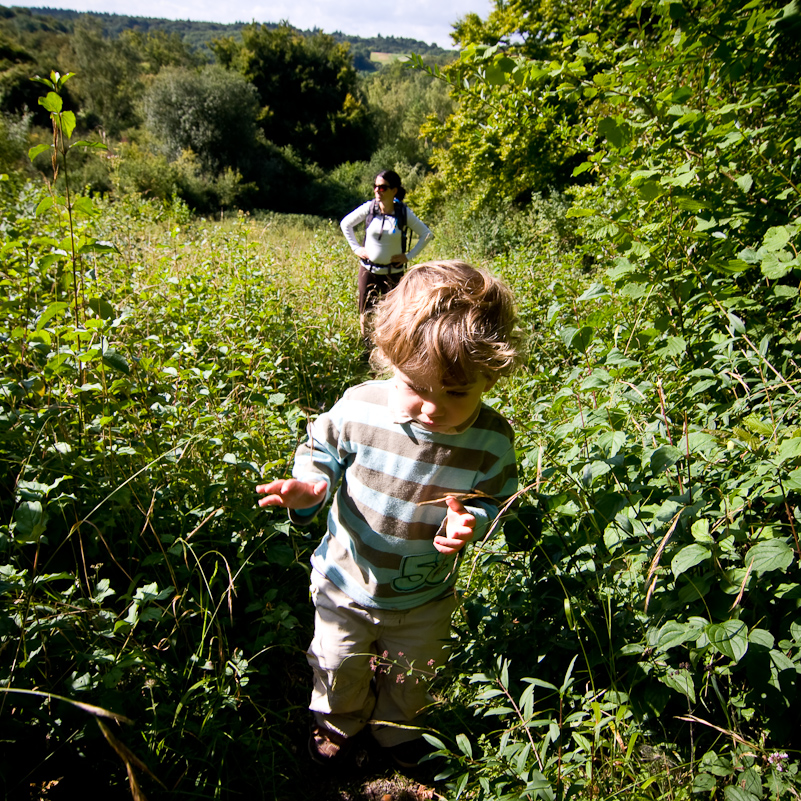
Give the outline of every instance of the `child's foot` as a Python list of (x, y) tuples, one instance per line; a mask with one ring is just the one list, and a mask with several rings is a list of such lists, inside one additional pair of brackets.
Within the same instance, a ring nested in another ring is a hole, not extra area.
[(351, 743), (349, 738), (344, 737), (329, 729), (314, 725), (308, 744), (309, 752), (312, 760), (321, 765), (330, 765), (338, 763), (344, 754), (350, 749)]

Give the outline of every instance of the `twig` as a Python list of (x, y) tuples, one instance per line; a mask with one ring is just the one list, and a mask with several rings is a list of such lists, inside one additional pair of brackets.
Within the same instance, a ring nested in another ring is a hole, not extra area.
[[(650, 582), (647, 592), (644, 606), (644, 610), (647, 611), (650, 599), (655, 589), (656, 579), (655, 574), (659, 564), (662, 555), (677, 525), (681, 515), (682, 510), (679, 510), (674, 517), (670, 526), (667, 532), (663, 538), (652, 561), (646, 581), (647, 585)], [(651, 583), (652, 576), (654, 577)]]

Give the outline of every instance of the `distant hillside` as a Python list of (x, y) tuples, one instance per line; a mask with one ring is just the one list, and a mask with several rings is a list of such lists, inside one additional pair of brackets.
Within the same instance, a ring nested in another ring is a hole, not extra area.
[[(249, 23), (241, 22), (230, 24), (185, 20), (175, 20), (94, 12), (84, 12), (44, 7), (25, 8), (13, 6), (7, 9), (0, 5), (0, 13), (11, 11), (20, 23), (28, 16), (32, 24), (35, 17), (46, 17), (61, 23), (68, 31), (76, 19), (85, 16), (95, 17), (101, 24), (105, 34), (113, 39), (129, 28), (144, 33), (160, 30), (169, 34), (176, 33), (194, 49), (207, 50), (210, 42), (215, 39), (225, 37), (239, 37), (244, 26)], [(380, 36), (369, 38), (354, 36), (335, 31), (329, 34), (338, 42), (350, 43), (356, 68), (360, 70), (374, 70), (378, 67), (371, 57), (372, 53), (408, 54), (412, 52), (446, 61), (452, 59), (454, 52), (410, 38)], [(268, 29), (278, 27), (278, 23), (263, 22)], [(322, 32), (316, 29), (301, 31), (307, 35)]]

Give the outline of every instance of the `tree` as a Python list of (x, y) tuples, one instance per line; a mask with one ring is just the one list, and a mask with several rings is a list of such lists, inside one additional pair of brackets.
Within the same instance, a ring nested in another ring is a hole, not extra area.
[(109, 135), (117, 137), (126, 129), (139, 123), (136, 102), (142, 91), (140, 56), (127, 40), (121, 39), (110, 40), (103, 37), (101, 24), (87, 16), (76, 24), (74, 34), (70, 40), (73, 54), (67, 65), (76, 75), (75, 87), (84, 115), (85, 123), (92, 127), (102, 127)]
[(272, 30), (264, 25), (251, 24), (243, 29), (241, 44), (230, 38), (214, 41), (213, 50), (220, 65), (239, 72), (256, 87), (262, 109), (260, 123), (266, 139), (279, 146), (290, 146), (302, 157), (316, 162), (325, 167), (362, 158), (369, 154), (370, 146), (368, 111), (360, 93), (348, 46), (337, 44), (333, 37), (317, 32), (307, 37), (285, 23)]
[(188, 46), (177, 32), (168, 32), (161, 30), (143, 32), (129, 29), (122, 32), (118, 38), (135, 52), (139, 54), (142, 61), (141, 67), (143, 72), (147, 74), (156, 74), (163, 68), (172, 66), (177, 67), (195, 68), (200, 66), (204, 60), (197, 51)]
[(409, 70), (404, 62), (396, 61), (364, 79), (364, 91), (371, 113), (375, 135), (374, 145), (376, 150), (386, 146), (395, 146), (405, 160), (411, 164), (427, 163), (431, 155), (431, 143), (420, 136), (421, 129), (429, 117), (441, 125), (452, 112), (454, 105), (445, 84), (422, 72)]
[[(643, 582), (636, 622), (610, 669), (610, 685), (638, 710), (639, 719), (660, 726), (679, 752), (688, 736), (672, 723), (689, 708), (714, 734), (696, 728), (685, 756), (701, 780), (692, 789), (714, 795), (717, 780), (704, 766), (724, 753), (736, 764), (724, 779), (734, 791), (744, 747), (797, 749), (799, 728), (789, 712), (798, 705), (797, 669), (777, 646), (798, 623), (797, 601), (784, 588), (798, 592), (800, 546), (796, 486), (789, 477), (800, 474), (798, 389), (801, 349), (801, 137), (801, 66), (797, 57), (801, 21), (797, 1), (780, 8), (766, 0), (685, 0), (678, 2), (635, 0), (621, 16), (615, 1), (580, 2), (555, 37), (546, 59), (532, 59), (501, 43), (468, 45), (457, 66), (444, 73), (460, 103), (436, 155), (440, 181), (487, 199), (487, 187), (508, 196), (575, 154), (581, 159), (567, 176), (573, 204), (568, 213), (585, 255), (602, 265), (581, 297), (574, 287), (555, 286), (547, 321), (575, 356), (555, 397), (543, 401), (543, 416), (565, 424), (552, 430), (548, 450), (559, 450), (567, 429), (577, 437), (552, 469), (567, 478), (557, 485), (578, 525), (568, 535), (557, 523), (560, 543), (580, 542), (606, 570), (641, 547)], [(599, 696), (597, 665), (588, 663), (593, 699)], [(749, 797), (763, 794), (762, 780), (755, 769)], [(783, 555), (760, 570), (758, 559), (766, 551)], [(618, 627), (625, 616), (621, 603), (608, 616)], [(653, 485), (671, 471), (670, 483), (658, 490)], [(756, 653), (764, 625), (765, 652)], [(594, 482), (609, 470), (614, 480)], [(711, 684), (718, 702), (709, 703)], [(599, 311), (581, 312), (582, 303)]]
[(176, 158), (185, 150), (193, 151), (207, 172), (215, 173), (227, 167), (241, 167), (250, 161), (257, 136), (258, 99), (254, 87), (241, 75), (216, 65), (209, 65), (196, 72), (176, 67), (165, 68), (156, 77), (145, 95), (144, 106), (147, 127), (161, 143), (170, 158)]

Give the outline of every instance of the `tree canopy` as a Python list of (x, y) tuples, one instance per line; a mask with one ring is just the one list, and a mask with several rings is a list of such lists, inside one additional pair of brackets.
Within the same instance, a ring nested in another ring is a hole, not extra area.
[(279, 146), (290, 146), (302, 156), (327, 167), (363, 157), (369, 152), (368, 114), (359, 90), (356, 72), (347, 45), (338, 44), (331, 36), (321, 33), (305, 36), (287, 23), (272, 29), (264, 25), (252, 24), (243, 29), (241, 43), (231, 38), (215, 41), (212, 48), (220, 64), (227, 68), (237, 70), (256, 87), (262, 108), (260, 123), (266, 139)]
[(182, 151), (191, 150), (197, 155), (208, 172), (213, 173), (225, 167), (237, 167), (250, 160), (257, 134), (258, 101), (254, 87), (240, 75), (216, 65), (208, 65), (197, 71), (189, 71), (183, 68), (171, 67), (161, 70), (147, 91), (144, 101), (145, 116), (148, 127), (164, 145), (170, 158), (178, 158)]

